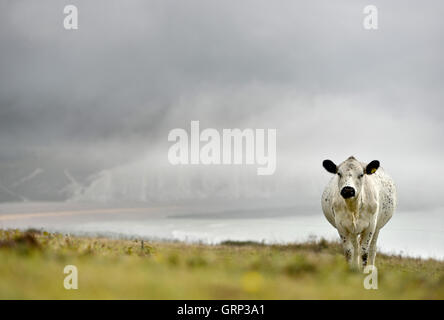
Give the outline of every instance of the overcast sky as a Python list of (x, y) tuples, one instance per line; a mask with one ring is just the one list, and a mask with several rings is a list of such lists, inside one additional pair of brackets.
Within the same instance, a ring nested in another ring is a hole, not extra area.
[[(442, 206), (444, 109), (443, 75), (444, 71), (444, 26), (442, 1), (371, 1), (379, 10), (379, 30), (363, 30), (363, 12), (369, 1), (217, 0), (139, 0), (31, 1), (12, 0), (0, 2), (0, 200), (7, 201), (60, 199), (151, 200), (203, 199), (211, 197), (251, 199), (262, 198), (290, 204), (318, 205), (321, 192), (330, 177), (320, 165), (327, 157), (338, 163), (352, 155), (365, 162), (377, 159), (398, 185), (400, 207)], [(189, 128), (191, 120), (200, 120), (201, 128), (277, 128), (277, 170), (273, 177), (257, 177), (255, 168), (238, 167), (172, 168), (167, 161), (168, 133), (172, 128)], [(69, 31), (63, 29), (63, 6), (72, 3), (79, 8), (79, 30)]]

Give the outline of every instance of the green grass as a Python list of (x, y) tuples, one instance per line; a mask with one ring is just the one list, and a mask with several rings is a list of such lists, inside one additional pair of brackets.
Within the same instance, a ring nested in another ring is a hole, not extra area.
[[(145, 242), (143, 250), (140, 240), (112, 240), (100, 238), (80, 238), (34, 231), (26, 233), (14, 230), (0, 231), (0, 299), (345, 299), (444, 299), (444, 261), (426, 260), (378, 254), (377, 260), (379, 290), (366, 290), (363, 286), (364, 274), (350, 271), (345, 262), (338, 244), (323, 240), (291, 245), (267, 245), (251, 242), (242, 243), (228, 242), (216, 246), (161, 242)], [(79, 290), (66, 290), (63, 285), (64, 275), (63, 270), (66, 265), (74, 265), (78, 268)]]

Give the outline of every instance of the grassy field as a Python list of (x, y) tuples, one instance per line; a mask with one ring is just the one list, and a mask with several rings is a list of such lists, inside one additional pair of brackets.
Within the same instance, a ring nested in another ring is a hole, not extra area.
[[(342, 299), (346, 298), (357, 299), (444, 299), (444, 262), (383, 255), (377, 256), (378, 278), (378, 290), (365, 290), (363, 284), (366, 274), (349, 271), (337, 243), (330, 243), (323, 240), (291, 245), (264, 245), (256, 243), (226, 243), (215, 246), (178, 243), (144, 242), (137, 240), (112, 240), (100, 238), (80, 238), (34, 231), (25, 233), (14, 230), (0, 231), (0, 299)], [(78, 290), (66, 290), (63, 285), (65, 275), (63, 271), (66, 265), (75, 265), (78, 270)]]

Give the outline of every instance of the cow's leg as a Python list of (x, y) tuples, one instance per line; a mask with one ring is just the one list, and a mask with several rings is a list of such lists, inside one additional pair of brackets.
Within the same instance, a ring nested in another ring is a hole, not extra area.
[(351, 240), (350, 242), (350, 238), (347, 234), (339, 232), (345, 257), (348, 263), (350, 263), (352, 258), (353, 252), (354, 249)]
[(358, 241), (357, 236), (348, 233), (342, 232), (340, 232), (340, 237), (342, 241), (343, 248), (346, 259), (352, 269), (357, 270), (359, 269), (359, 245)]
[(360, 243), (361, 245), (361, 250), (360, 257), (362, 260), (362, 265), (364, 268), (367, 264), (369, 260), (369, 253), (372, 241), (373, 240), (375, 231), (374, 228), (368, 228), (368, 229), (364, 231), (361, 235)]
[(351, 235), (351, 238), (354, 249), (354, 255), (352, 258), (351, 268), (354, 270), (360, 270), (362, 267), (361, 262), (359, 240), (358, 235)]
[(369, 248), (369, 259), (368, 264), (371, 265), (375, 266), (376, 249), (376, 245), (379, 233), (379, 231), (377, 228), (374, 232)]

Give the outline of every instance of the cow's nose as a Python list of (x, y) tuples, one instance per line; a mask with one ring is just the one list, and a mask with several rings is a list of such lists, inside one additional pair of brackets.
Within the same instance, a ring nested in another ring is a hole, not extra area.
[(347, 186), (345, 187), (343, 187), (341, 191), (341, 194), (344, 199), (347, 199), (355, 196), (355, 189), (353, 187)]

